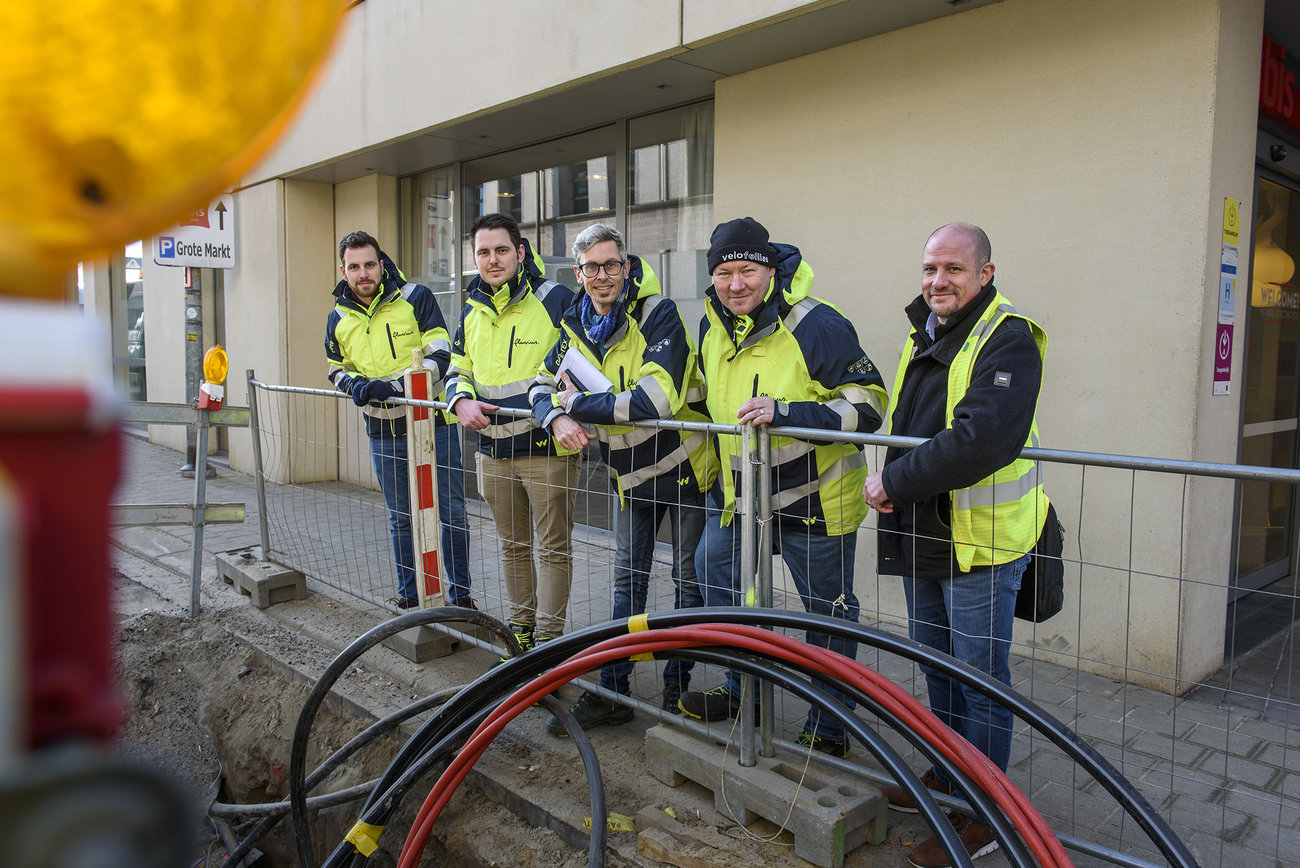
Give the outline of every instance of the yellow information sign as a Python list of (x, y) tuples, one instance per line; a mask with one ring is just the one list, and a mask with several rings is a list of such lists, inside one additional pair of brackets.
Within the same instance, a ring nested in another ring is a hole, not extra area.
[(1240, 203), (1234, 199), (1229, 197), (1225, 198), (1223, 222), (1223, 243), (1235, 245), (1240, 244)]

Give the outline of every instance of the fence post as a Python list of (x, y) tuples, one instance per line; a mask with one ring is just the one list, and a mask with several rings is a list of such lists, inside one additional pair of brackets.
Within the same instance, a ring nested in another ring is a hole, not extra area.
[[(755, 506), (755, 469), (754, 428), (743, 425), (741, 433), (741, 472), (740, 489), (737, 495), (737, 513), (741, 520), (741, 606), (755, 606), (755, 562), (757, 551), (757, 532)], [(751, 767), (756, 764), (753, 710), (756, 699), (755, 693), (756, 679), (751, 674), (742, 674), (741, 679), (741, 694), (744, 700), (739, 711), (741, 732), (739, 763), (741, 767)]]
[(193, 541), (192, 552), (190, 618), (196, 618), (199, 614), (202, 558), (206, 510), (207, 453), (209, 425), (208, 410), (196, 410), (197, 443), (194, 461), (195, 477), (195, 499), (193, 513)]
[[(446, 604), (444, 569), (441, 548), (441, 527), (438, 503), (439, 471), (436, 454), (436, 410), (409, 404), (405, 407), (410, 518), (418, 598), (422, 608), (439, 607)], [(423, 365), (423, 349), (412, 349), (412, 366), (404, 375), (406, 397), (428, 402), (437, 396), (430, 394), (433, 383), (432, 372)]]
[[(770, 609), (773, 605), (773, 522), (770, 467), (772, 459), (771, 450), (771, 436), (766, 424), (758, 429), (757, 467), (755, 517), (757, 531), (756, 606)], [(760, 702), (760, 754), (765, 757), (775, 757), (774, 732), (774, 685), (761, 679), (758, 683), (758, 695)]]
[(262, 560), (270, 560), (269, 526), (266, 497), (263, 459), (261, 449), (259, 415), (256, 393), (256, 383), (254, 369), (246, 369), (247, 399), (250, 414), (249, 423), (252, 445), (257, 496), (259, 529)]

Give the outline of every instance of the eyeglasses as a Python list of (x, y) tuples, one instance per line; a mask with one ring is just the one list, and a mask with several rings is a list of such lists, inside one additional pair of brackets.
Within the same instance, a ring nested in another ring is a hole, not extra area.
[(625, 264), (625, 260), (611, 260), (604, 263), (585, 262), (581, 264), (579, 268), (582, 274), (588, 278), (596, 278), (602, 269), (609, 277), (619, 277), (622, 269)]

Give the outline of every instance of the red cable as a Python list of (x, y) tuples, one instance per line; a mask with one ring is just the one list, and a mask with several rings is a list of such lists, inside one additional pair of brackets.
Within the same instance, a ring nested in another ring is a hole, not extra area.
[(429, 792), (403, 847), (399, 868), (415, 868), (438, 816), (476, 761), (510, 721), (547, 694), (581, 674), (630, 655), (704, 646), (726, 646), (768, 654), (781, 661), (805, 665), (830, 679), (847, 682), (864, 691), (952, 761), (1001, 807), (1041, 866), (1068, 866), (1072, 864), (1062, 845), (1029, 800), (984, 755), (950, 729), (906, 691), (860, 662), (778, 633), (744, 625), (715, 624), (663, 629), (620, 635), (587, 648), (518, 690), (501, 703), (481, 724)]

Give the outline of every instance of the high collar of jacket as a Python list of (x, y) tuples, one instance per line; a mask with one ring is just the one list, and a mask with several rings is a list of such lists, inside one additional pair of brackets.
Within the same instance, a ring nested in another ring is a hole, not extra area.
[(351, 290), (345, 280), (340, 280), (334, 289), (333, 294), (337, 302), (364, 312), (371, 310), (400, 293), (406, 282), (402, 272), (387, 254), (380, 250), (379, 255), (383, 270), (381, 280), (381, 289), (367, 306)]
[(945, 364), (950, 364), (960, 350), (963, 343), (980, 316), (992, 301), (997, 291), (991, 280), (974, 299), (941, 324), (937, 324), (933, 342), (925, 330), (931, 312), (922, 295), (918, 295), (906, 308), (906, 313), (913, 327), (916, 342), (921, 351), (929, 351), (931, 356)]
[[(634, 313), (639, 305), (652, 296), (662, 295), (662, 288), (656, 273), (644, 260), (633, 254), (628, 254), (629, 273), (625, 283), (624, 293), (616, 302), (610, 313), (617, 317), (615, 326), (606, 342), (606, 346), (613, 346), (626, 334), (628, 316)], [(576, 298), (565, 314), (565, 318), (576, 333), (586, 335), (581, 319), (581, 308), (586, 297), (586, 290), (580, 290)]]
[(814, 276), (811, 266), (803, 259), (799, 250), (793, 245), (778, 243), (773, 245), (778, 253), (775, 272), (763, 300), (749, 315), (735, 316), (719, 299), (715, 288), (711, 284), (705, 291), (715, 315), (726, 329), (733, 343), (741, 347), (750, 345), (772, 333), (793, 306), (810, 295)]
[(467, 288), (467, 295), (469, 299), (485, 305), (499, 313), (522, 298), (545, 279), (545, 267), (540, 255), (533, 250), (527, 238), (522, 238), (525, 254), (520, 263), (520, 270), (511, 278), (495, 290), (480, 276), (475, 276)]

